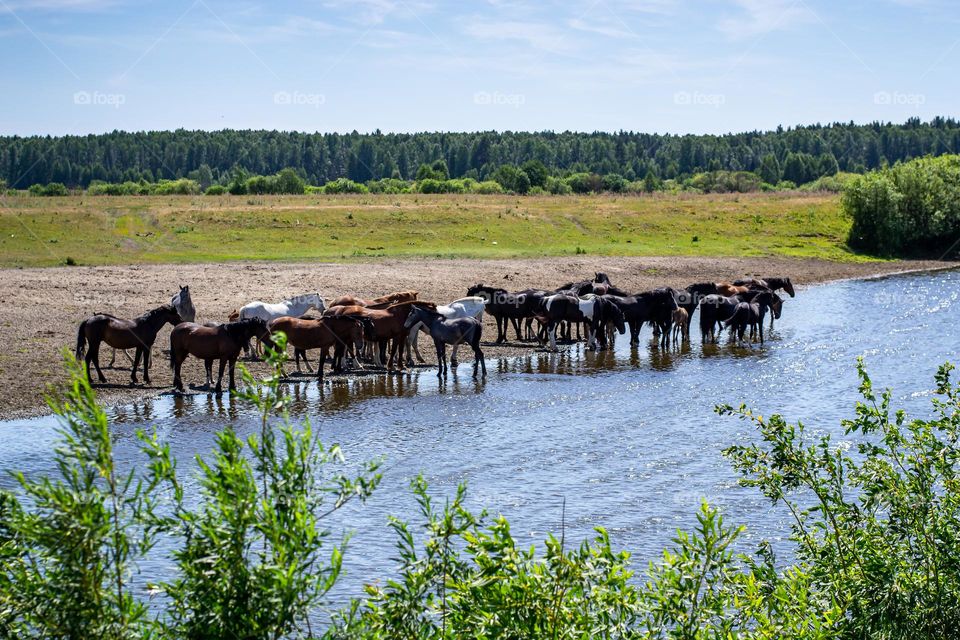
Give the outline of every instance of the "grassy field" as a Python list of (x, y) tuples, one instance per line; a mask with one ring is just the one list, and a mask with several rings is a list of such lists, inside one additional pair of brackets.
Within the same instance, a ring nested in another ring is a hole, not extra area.
[(407, 194), (403, 195), (279, 196), (53, 197), (5, 196), (0, 202), (0, 266), (96, 265), (125, 263), (230, 261), (243, 259), (344, 261), (374, 257), (461, 257), (494, 258), (525, 256), (608, 255), (796, 256), (846, 261), (869, 259), (852, 253), (845, 244), (849, 223), (840, 210), (837, 196), (816, 194), (694, 195), (542, 197)]

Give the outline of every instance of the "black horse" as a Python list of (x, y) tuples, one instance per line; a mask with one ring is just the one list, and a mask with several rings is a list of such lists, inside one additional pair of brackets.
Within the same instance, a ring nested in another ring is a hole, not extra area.
[(751, 340), (755, 339), (758, 333), (761, 346), (764, 342), (763, 321), (767, 310), (773, 308), (774, 300), (777, 296), (770, 290), (760, 292), (750, 301), (740, 302), (735, 308), (732, 316), (724, 322), (724, 327), (733, 329), (739, 342), (743, 342), (747, 327), (749, 327)]
[(702, 342), (706, 342), (706, 338), (709, 333), (712, 342), (716, 343), (717, 339), (716, 332), (717, 326), (721, 325), (733, 317), (738, 305), (743, 302), (756, 302), (762, 305), (771, 312), (774, 317), (780, 317), (782, 310), (782, 301), (779, 296), (768, 289), (755, 288), (747, 292), (728, 297), (716, 294), (707, 296), (701, 299), (699, 306), (700, 312), (700, 325)]
[(669, 343), (669, 328), (672, 322), (672, 314), (678, 307), (674, 289), (667, 287), (663, 287), (650, 291), (641, 292), (631, 296), (624, 296), (610, 295), (605, 298), (616, 304), (623, 314), (626, 321), (630, 328), (631, 345), (639, 345), (639, 332), (645, 322), (661, 328), (661, 344), (665, 345)]
[(485, 311), (496, 319), (498, 332), (496, 344), (500, 344), (506, 341), (510, 324), (512, 323), (518, 340), (522, 340), (520, 328), (520, 320), (534, 317), (542, 299), (547, 293), (541, 290), (529, 289), (513, 293), (501, 288), (486, 286), (480, 283), (470, 287), (467, 291), (467, 296), (482, 296), (486, 302)]

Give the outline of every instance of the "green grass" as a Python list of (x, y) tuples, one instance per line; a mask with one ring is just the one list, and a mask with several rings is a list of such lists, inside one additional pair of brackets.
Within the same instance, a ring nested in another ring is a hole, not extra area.
[(793, 256), (845, 261), (870, 259), (851, 252), (844, 243), (850, 224), (840, 210), (838, 198), (832, 195), (785, 194), (540, 197), (405, 194), (387, 195), (212, 197), (197, 196), (55, 197), (6, 196), (0, 204), (0, 267), (65, 265), (69, 259), (80, 265), (164, 262), (207, 262), (251, 259), (343, 261), (379, 257), (459, 257), (490, 258), (580, 255)]

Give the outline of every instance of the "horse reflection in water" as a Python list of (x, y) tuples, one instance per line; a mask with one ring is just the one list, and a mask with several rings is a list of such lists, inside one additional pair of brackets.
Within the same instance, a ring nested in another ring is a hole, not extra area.
[(219, 394), (171, 394), (173, 406), (172, 411), (173, 416), (178, 419), (194, 419), (198, 414), (217, 419), (211, 424), (222, 424), (238, 420), (240, 416), (241, 403), (230, 394), (225, 395)]

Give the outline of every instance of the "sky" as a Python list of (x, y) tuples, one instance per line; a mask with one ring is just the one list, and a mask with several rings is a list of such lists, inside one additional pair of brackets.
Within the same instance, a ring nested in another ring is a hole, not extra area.
[(270, 129), (330, 132), (389, 132), (511, 130), (637, 131), (663, 133), (720, 133), (834, 122), (904, 121), (910, 117), (960, 116), (960, 4), (953, 0), (545, 0), (463, 0), (457, 3), (426, 0), (145, 0), (0, 0), (0, 134), (49, 135), (172, 129)]

